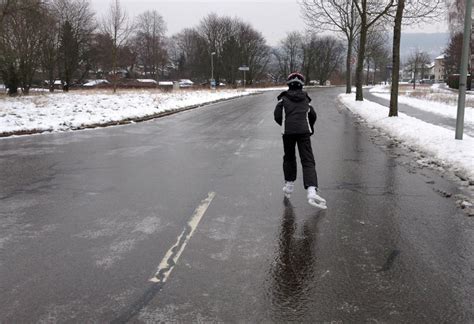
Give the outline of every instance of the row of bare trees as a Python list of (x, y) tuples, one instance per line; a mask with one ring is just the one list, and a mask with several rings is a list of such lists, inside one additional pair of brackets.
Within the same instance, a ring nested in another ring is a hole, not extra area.
[(243, 65), (249, 66), (248, 77), (249, 83), (264, 77), (270, 58), (270, 48), (262, 34), (246, 23), (237, 18), (223, 17), (214, 14), (210, 14), (202, 20), (196, 28), (187, 28), (170, 39), (170, 61), (175, 68), (178, 75), (196, 79), (206, 80), (209, 76), (209, 67), (212, 59), (214, 64), (214, 76), (218, 84), (222, 80), (234, 85), (237, 80), (241, 78), (238, 68)]
[[(369, 83), (369, 71), (388, 65), (386, 59), (392, 57), (393, 71), (399, 71), (400, 63), (399, 49), (402, 25), (435, 18), (440, 12), (441, 0), (301, 0), (302, 11), (313, 32), (305, 34), (290, 32), (277, 48), (270, 49), (261, 33), (248, 24), (236, 18), (222, 17), (212, 14), (204, 18), (198, 26), (186, 29), (170, 38), (165, 37), (166, 25), (161, 15), (155, 11), (148, 11), (131, 20), (121, 6), (119, 0), (112, 0), (107, 14), (99, 20), (93, 13), (87, 0), (4, 0), (0, 5), (0, 75), (12, 94), (19, 87), (26, 93), (31, 86), (34, 74), (40, 72), (45, 76), (53, 92), (55, 80), (60, 79), (66, 91), (76, 80), (80, 82), (92, 73), (111, 78), (116, 89), (117, 75), (125, 70), (126, 74), (134, 75), (140, 66), (140, 74), (155, 79), (166, 76), (172, 78), (190, 78), (203, 81), (209, 79), (209, 64), (214, 61), (215, 80), (235, 84), (240, 78), (238, 66), (247, 65), (250, 69), (248, 76), (249, 83), (265, 78), (269, 73), (277, 80), (296, 70), (300, 70), (307, 75), (307, 80), (316, 79), (322, 84), (335, 73), (343, 70), (341, 62), (345, 61), (346, 79), (346, 92), (351, 93), (353, 66), (355, 62), (356, 100), (363, 100), (362, 86), (364, 82)], [(393, 73), (391, 115), (397, 115), (398, 73)], [(387, 52), (386, 39), (393, 27), (393, 46), (391, 55)], [(333, 31), (342, 36), (342, 40), (329, 36), (320, 36), (318, 32)], [(364, 81), (364, 67), (368, 69)]]
[(62, 79), (67, 90), (80, 65), (86, 65), (87, 55), (90, 50), (92, 33), (95, 29), (94, 16), (89, 7), (88, 2), (77, 0), (72, 1), (66, 0), (43, 1), (37, 0), (7, 0), (0, 4), (0, 75), (8, 89), (10, 94), (15, 94), (19, 86), (24, 93), (28, 93), (36, 73), (41, 70), (48, 79), (50, 87), (54, 87), (54, 81), (58, 75)]
[(82, 82), (92, 71), (96, 75), (111, 75), (115, 91), (116, 87), (116, 77), (119, 67), (126, 67), (132, 71), (137, 63), (143, 66), (146, 74), (154, 78), (158, 73), (159, 67), (165, 65), (167, 61), (164, 36), (166, 28), (163, 18), (155, 11), (148, 11), (140, 15), (132, 22), (117, 0), (112, 1), (108, 13), (101, 19), (97, 19), (87, 0), (53, 0), (49, 1), (31, 0), (8, 0), (0, 3), (0, 76), (11, 94), (15, 94), (20, 87), (24, 93), (28, 93), (35, 75), (41, 74), (49, 85), (50, 91), (54, 91), (55, 81), (60, 79), (64, 90), (68, 91), (70, 86), (76, 81)]
[(271, 51), (262, 34), (246, 23), (236, 18), (222, 17), (212, 14), (203, 19), (197, 27), (185, 29), (181, 32), (169, 38), (165, 37), (166, 25), (162, 16), (157, 11), (146, 11), (134, 19), (130, 19), (118, 0), (112, 0), (107, 14), (100, 19), (93, 13), (87, 0), (10, 0), (0, 2), (0, 76), (11, 94), (16, 94), (18, 87), (27, 94), (32, 84), (34, 75), (41, 74), (43, 78), (48, 80), (50, 91), (54, 91), (56, 80), (60, 79), (65, 92), (76, 82), (81, 82), (91, 75), (110, 78), (116, 90), (118, 75), (123, 75), (124, 69), (127, 75), (138, 75), (136, 68), (140, 66), (140, 74), (156, 80), (165, 76), (177, 78), (191, 78), (203, 81), (209, 79), (209, 68), (212, 52), (215, 65), (216, 81), (223, 80), (233, 85), (240, 77), (238, 67), (245, 65), (249, 66), (248, 77), (249, 83), (265, 77), (268, 64), (271, 59)]
[[(339, 33), (346, 40), (346, 92), (351, 94), (351, 79), (352, 63), (356, 61), (356, 100), (363, 101), (363, 72), (368, 56), (367, 48), (370, 34), (377, 30), (385, 30), (388, 34), (390, 26), (393, 32), (392, 53), (392, 69), (397, 72), (392, 74), (392, 88), (390, 110), (390, 116), (398, 116), (398, 90), (400, 63), (400, 47), (402, 26), (411, 23), (418, 23), (438, 17), (442, 12), (444, 2), (440, 0), (301, 0), (302, 12), (308, 25), (313, 29), (328, 30)], [(356, 55), (353, 54), (354, 45), (357, 41)]]
[(209, 81), (211, 60), (214, 64), (214, 76), (218, 84), (222, 81), (232, 85), (241, 82), (242, 76), (238, 69), (242, 65), (248, 65), (247, 84), (260, 80), (282, 80), (292, 71), (300, 70), (307, 74), (308, 80), (316, 79), (323, 85), (334, 73), (342, 71), (341, 63), (344, 44), (332, 36), (319, 36), (315, 33), (291, 33), (276, 49), (268, 46), (263, 35), (249, 24), (239, 19), (211, 14), (206, 17), (194, 28), (187, 28), (170, 37), (166, 37), (166, 24), (162, 16), (156, 11), (147, 11), (130, 20), (119, 0), (112, 0), (106, 15), (98, 18), (91, 9), (89, 0), (5, 0), (0, 3), (0, 77), (11, 95), (15, 95), (19, 88), (26, 94), (35, 80), (45, 80), (52, 92), (58, 85), (58, 79), (66, 92), (77, 83), (82, 83), (88, 78), (106, 78), (112, 81), (115, 92), (119, 76), (142, 76), (156, 80), (164, 78), (187, 78), (203, 82)]
[(273, 53), (275, 59), (276, 67), (274, 77), (275, 80), (284, 80), (288, 74), (295, 71), (302, 71), (306, 77), (307, 83), (311, 80), (317, 80), (322, 86), (337, 72), (341, 70), (344, 52), (344, 46), (342, 42), (336, 38), (331, 36), (319, 36), (313, 32), (305, 35), (299, 32), (291, 32), (280, 42), (280, 46), (274, 48)]

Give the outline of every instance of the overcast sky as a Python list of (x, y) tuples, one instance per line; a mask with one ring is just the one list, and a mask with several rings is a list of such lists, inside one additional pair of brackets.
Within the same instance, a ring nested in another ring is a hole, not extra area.
[[(222, 0), (218, 1), (200, 0), (121, 0), (121, 4), (127, 11), (131, 18), (147, 10), (156, 10), (163, 16), (168, 28), (168, 36), (176, 33), (187, 27), (195, 27), (203, 17), (212, 12), (222, 15), (236, 16), (249, 23), (262, 33), (270, 45), (276, 45), (289, 31), (305, 31), (305, 26), (300, 16), (300, 8), (297, 0), (238, 0)], [(407, 28), (406, 32), (425, 32), (429, 33), (440, 32), (447, 32), (447, 26), (443, 21), (426, 25)], [(92, 6), (97, 13), (98, 19), (102, 17), (110, 5), (110, 1), (104, 0), (91, 0)]]

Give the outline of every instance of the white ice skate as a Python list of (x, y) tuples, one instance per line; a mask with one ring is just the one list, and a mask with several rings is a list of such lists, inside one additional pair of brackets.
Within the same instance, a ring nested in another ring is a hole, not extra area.
[(283, 191), (286, 198), (290, 198), (291, 194), (294, 190), (294, 182), (287, 181), (285, 184), (284, 188), (283, 186)]
[(308, 203), (313, 206), (322, 209), (327, 209), (326, 200), (319, 195), (318, 194), (315, 187), (308, 187), (307, 191), (308, 193), (307, 195)]

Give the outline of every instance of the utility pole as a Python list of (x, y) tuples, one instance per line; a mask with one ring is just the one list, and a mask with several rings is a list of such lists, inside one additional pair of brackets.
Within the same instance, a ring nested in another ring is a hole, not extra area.
[(466, 89), (467, 79), (469, 52), (472, 18), (471, 16), (472, 12), (472, 0), (466, 0), (466, 10), (464, 23), (464, 27), (463, 42), (461, 64), (460, 71), (459, 90), (458, 107), (457, 111), (456, 130), (455, 139), (462, 140), (463, 136), (464, 120), (465, 105)]

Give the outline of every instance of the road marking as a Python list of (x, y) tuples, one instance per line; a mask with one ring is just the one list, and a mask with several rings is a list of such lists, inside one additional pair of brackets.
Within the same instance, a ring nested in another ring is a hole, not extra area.
[(257, 126), (261, 126), (261, 123), (262, 125), (265, 119), (262, 119), (257, 125)]
[(202, 201), (196, 209), (182, 232), (178, 237), (176, 243), (169, 249), (160, 263), (154, 276), (150, 280), (151, 282), (158, 283), (165, 283), (169, 277), (171, 273), (178, 261), (181, 255), (208, 208), (210, 204), (216, 195), (216, 192), (210, 192), (207, 198)]

